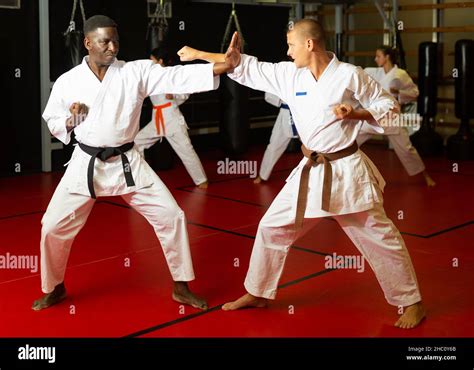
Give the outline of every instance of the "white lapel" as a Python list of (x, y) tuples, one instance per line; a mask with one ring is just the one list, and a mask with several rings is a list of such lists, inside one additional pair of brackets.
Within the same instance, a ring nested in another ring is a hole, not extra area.
[[(117, 58), (113, 64), (109, 66), (103, 79), (101, 83), (99, 80), (100, 88), (89, 110), (89, 113), (99, 110), (97, 108), (101, 106), (104, 98), (109, 89), (109, 87), (113, 78), (117, 72), (117, 67), (118, 63)], [(96, 75), (92, 71), (86, 61), (87, 55), (84, 59), (83, 63), (85, 63), (85, 68), (87, 68), (94, 78), (98, 80)]]
[(388, 73), (385, 73), (382, 66), (383, 76), (380, 81), (379, 81), (383, 88), (389, 92), (390, 87), (390, 83), (393, 79), (397, 69), (399, 68), (395, 65), (394, 66)]
[(313, 104), (323, 110), (327, 108), (331, 103), (331, 99), (333, 95), (331, 91), (339, 89), (339, 85), (334, 81), (334, 77), (335, 73), (339, 66), (339, 62), (335, 54), (331, 52), (327, 52), (332, 58), (330, 62), (326, 67), (323, 72), (317, 81), (308, 68), (307, 71), (307, 77), (310, 81), (311, 90), (314, 95), (312, 99)]
[(87, 117), (81, 124), (82, 128), (85, 132), (83, 133), (83, 137), (87, 137), (92, 128), (94, 122), (100, 121), (99, 116), (102, 110), (103, 102), (106, 95), (108, 91), (110, 91), (109, 87), (115, 76), (117, 72), (117, 66), (118, 62), (116, 58), (113, 64), (109, 66), (104, 77), (102, 81), (98, 80), (97, 76), (93, 73), (89, 66), (87, 62), (89, 56), (85, 56), (83, 60), (83, 68), (86, 69), (86, 74), (92, 79), (94, 79), (94, 83), (99, 83), (99, 90), (93, 102), (89, 108), (89, 111)]

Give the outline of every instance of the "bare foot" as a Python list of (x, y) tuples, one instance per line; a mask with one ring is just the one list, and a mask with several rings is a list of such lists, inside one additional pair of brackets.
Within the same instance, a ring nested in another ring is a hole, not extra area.
[(196, 186), (200, 189), (207, 189), (208, 187), (208, 183), (209, 185), (208, 181), (206, 181)]
[(46, 294), (39, 299), (34, 301), (32, 307), (33, 310), (38, 311), (59, 303), (66, 298), (66, 291), (64, 283), (61, 283), (56, 286), (53, 292)]
[(175, 282), (172, 295), (173, 300), (177, 302), (189, 305), (195, 308), (203, 310), (207, 310), (208, 306), (206, 300), (196, 296), (190, 291), (186, 282)]
[(251, 307), (260, 308), (266, 307), (268, 303), (268, 300), (264, 298), (256, 297), (248, 293), (243, 296), (237, 300), (232, 302), (227, 303), (222, 306), (222, 310), (227, 311), (235, 310), (243, 308), (247, 308)]
[(425, 182), (428, 187), (432, 187), (436, 186), (436, 183), (425, 170), (423, 173), (423, 174)]
[(265, 181), (266, 180), (264, 180), (259, 176), (257, 176), (253, 181), (254, 184), (258, 184)]
[(421, 302), (419, 302), (412, 305), (405, 307), (403, 315), (399, 318), (395, 324), (396, 327), (404, 329), (410, 329), (418, 326), (421, 321), (425, 318), (426, 314), (425, 310)]

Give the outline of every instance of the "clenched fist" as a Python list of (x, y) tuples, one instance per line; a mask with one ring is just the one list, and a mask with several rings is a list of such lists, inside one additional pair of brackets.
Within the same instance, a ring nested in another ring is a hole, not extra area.
[(185, 46), (179, 50), (177, 54), (179, 55), (180, 59), (180, 61), (184, 62), (193, 61), (197, 59), (198, 59), (198, 50), (195, 49), (188, 46)]
[(70, 106), (69, 110), (72, 115), (69, 119), (66, 120), (66, 127), (68, 132), (72, 130), (77, 126), (84, 121), (87, 116), (88, 112), (88, 107), (84, 104), (79, 102), (75, 102)]
[(334, 107), (333, 111), (336, 116), (337, 119), (342, 119), (349, 118), (353, 111), (353, 107), (351, 105), (347, 104), (340, 104), (335, 107)]

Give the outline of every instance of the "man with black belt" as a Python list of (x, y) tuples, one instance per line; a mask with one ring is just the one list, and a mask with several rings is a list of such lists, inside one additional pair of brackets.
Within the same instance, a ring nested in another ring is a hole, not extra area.
[(174, 300), (201, 309), (207, 309), (206, 300), (197, 297), (189, 290), (187, 282), (194, 279), (185, 215), (167, 188), (142, 157), (132, 142), (139, 131), (139, 118), (143, 100), (150, 95), (169, 93), (182, 94), (213, 90), (218, 87), (219, 80), (215, 76), (228, 71), (228, 65), (224, 63), (169, 67), (165, 68), (146, 59), (127, 63), (115, 59), (120, 47), (116, 22), (105, 16), (93, 16), (86, 21), (84, 27), (84, 43), (89, 55), (84, 58), (82, 64), (61, 75), (55, 83), (43, 115), (52, 134), (67, 145), (73, 129), (78, 142), (65, 173), (56, 189), (42, 221), (41, 242), (41, 268), (42, 290), (45, 295), (33, 303), (33, 310), (41, 310), (59, 302), (65, 298), (64, 276), (71, 246), (75, 237), (84, 225), (93, 207), (96, 197), (121, 195), (124, 200), (147, 219), (154, 229), (163, 249), (166, 260), (175, 284), (172, 295)]
[[(294, 62), (269, 63), (259, 62), (256, 57), (240, 54), (238, 44), (225, 57), (236, 68), (227, 76), (248, 87), (277, 95), (289, 105), (301, 141), (304, 157), (288, 178), (286, 184), (274, 200), (259, 224), (248, 271), (244, 285), (247, 293), (235, 301), (223, 305), (223, 310), (233, 310), (248, 307), (265, 307), (270, 299), (275, 299), (278, 285), (290, 247), (299, 235), (304, 217), (315, 223), (323, 217), (333, 217), (339, 224), (373, 269), (389, 304), (402, 308), (403, 313), (394, 326), (407, 329), (417, 326), (425, 316), (415, 272), (411, 260), (400, 233), (384, 211), (382, 193), (385, 183), (379, 171), (366, 155), (357, 148), (356, 139), (363, 121), (367, 121), (380, 133), (385, 132), (380, 122), (400, 110), (397, 101), (361, 69), (350, 64), (339, 62), (334, 54), (326, 51), (325, 46), (324, 31), (318, 21), (303, 19), (290, 26), (287, 34), (288, 54)], [(211, 61), (223, 60), (221, 56), (185, 47), (178, 52), (182, 60), (201, 59)]]

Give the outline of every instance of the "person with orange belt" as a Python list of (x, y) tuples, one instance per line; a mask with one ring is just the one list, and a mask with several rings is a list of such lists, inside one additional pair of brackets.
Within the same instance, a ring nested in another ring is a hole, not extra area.
[[(179, 106), (189, 98), (189, 94), (162, 94), (149, 96), (153, 106), (153, 112), (151, 121), (144, 127), (140, 130), (135, 139), (135, 144), (142, 155), (144, 154), (144, 150), (149, 148), (164, 137), (167, 139), (173, 149), (181, 159), (186, 169), (196, 185), (200, 188), (207, 188), (208, 184), (208, 180), (201, 162), (191, 142), (188, 132), (188, 127), (184, 117), (179, 108)], [(168, 49), (164, 47), (152, 49), (150, 58), (154, 63), (165, 67), (172, 64)]]

